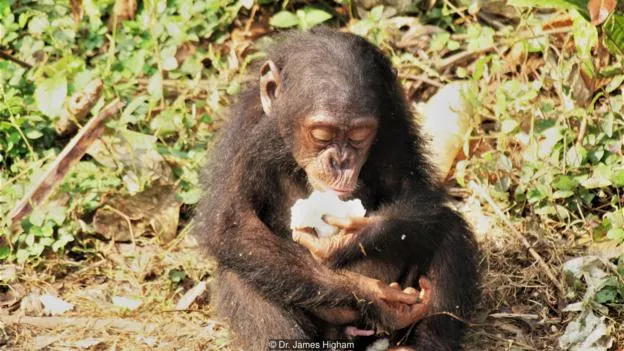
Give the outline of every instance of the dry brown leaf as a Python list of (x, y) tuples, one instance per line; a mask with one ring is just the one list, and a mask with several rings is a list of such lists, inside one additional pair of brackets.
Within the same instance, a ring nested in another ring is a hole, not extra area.
[(119, 26), (124, 21), (130, 19), (134, 19), (137, 9), (137, 0), (116, 0), (113, 9), (113, 14), (110, 18), (108, 23), (109, 29), (112, 30), (113, 26)]
[(615, 9), (617, 2), (616, 0), (590, 0), (587, 6), (590, 16), (592, 25), (598, 25), (602, 24)]
[(72, 19), (73, 19), (75, 23), (79, 23), (81, 21), (83, 14), (83, 1), (81, 0), (70, 0), (69, 3), (70, 8), (72, 13)]

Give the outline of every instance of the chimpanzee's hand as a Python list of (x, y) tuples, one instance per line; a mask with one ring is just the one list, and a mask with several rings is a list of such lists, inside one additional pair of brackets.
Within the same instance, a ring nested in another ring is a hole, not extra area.
[(423, 319), (430, 312), (431, 294), (431, 282), (427, 279), (421, 276), (419, 283), (422, 291), (418, 291), (412, 287), (401, 289), (397, 282), (386, 286), (384, 283), (377, 281), (376, 293), (377, 297), (373, 302), (379, 316), (379, 322), (382, 328), (386, 328), (390, 331), (404, 328)]
[(364, 228), (370, 225), (373, 225), (381, 221), (381, 217), (377, 216), (365, 217), (339, 217), (328, 215), (324, 215), (322, 219), (327, 223), (338, 228), (342, 234), (354, 234), (360, 232)]
[(357, 217), (343, 218), (326, 215), (322, 218), (325, 222), (339, 228), (339, 233), (335, 235), (327, 237), (318, 237), (311, 228), (294, 229), (293, 234), (293, 240), (305, 247), (311, 252), (314, 258), (323, 263), (327, 262), (335, 253), (348, 246), (357, 244), (358, 236), (362, 230), (368, 226), (374, 225), (380, 221), (380, 217)]
[(353, 234), (339, 234), (328, 237), (317, 237), (313, 229), (309, 228), (293, 229), (293, 240), (304, 247), (308, 249), (314, 258), (321, 263), (326, 263), (333, 254), (343, 248), (354, 243), (355, 238)]

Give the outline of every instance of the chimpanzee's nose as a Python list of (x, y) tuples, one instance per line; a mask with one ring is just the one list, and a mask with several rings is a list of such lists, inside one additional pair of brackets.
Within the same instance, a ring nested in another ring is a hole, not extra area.
[(348, 167), (348, 156), (343, 153), (333, 153), (330, 158), (330, 165), (332, 169), (332, 170), (337, 171), (343, 170), (344, 168)]

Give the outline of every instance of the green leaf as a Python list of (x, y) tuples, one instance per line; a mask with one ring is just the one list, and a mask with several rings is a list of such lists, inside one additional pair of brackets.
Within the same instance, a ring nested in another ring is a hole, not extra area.
[(46, 216), (44, 209), (40, 206), (35, 208), (34, 208), (30, 216), (29, 220), (31, 224), (38, 227), (42, 226)]
[(572, 11), (571, 15), (573, 22), (573, 35), (577, 51), (583, 61), (583, 68), (585, 68), (587, 72), (593, 72), (594, 70), (593, 66), (592, 54), (591, 50), (598, 42), (598, 35), (597, 28), (579, 14)]
[(572, 190), (577, 186), (578, 186), (579, 182), (573, 178), (569, 176), (560, 176), (560, 177), (556, 179), (553, 185), (555, 189), (564, 190)]
[(16, 256), (17, 262), (21, 264), (26, 262), (30, 255), (28, 248), (24, 248), (26, 249), (20, 249), (16, 252)]
[(622, 228), (613, 228), (607, 232), (607, 238), (618, 241), (624, 241), (624, 229)]
[(555, 199), (562, 199), (570, 197), (575, 194), (573, 193), (575, 192), (568, 190), (558, 190), (554, 192), (553, 197)]
[(611, 303), (616, 301), (617, 295), (617, 290), (612, 287), (608, 287), (596, 293), (595, 298), (596, 302), (600, 304)]
[(383, 5), (379, 5), (377, 6), (376, 6), (370, 11), (368, 16), (371, 20), (375, 21), (379, 21), (381, 20), (383, 15), (384, 7)]
[(44, 134), (37, 130), (31, 130), (27, 132), (26, 135), (29, 139), (37, 139), (43, 136), (43, 135)]
[(181, 192), (176, 195), (178, 195), (178, 199), (185, 204), (193, 205), (194, 204), (198, 203), (198, 202), (201, 197), (202, 193), (200, 188), (194, 188), (190, 190), (185, 192)]
[(434, 35), (429, 43), (429, 46), (430, 50), (437, 52), (445, 48), (446, 47), (451, 35), (447, 32), (442, 32)]
[(610, 167), (602, 163), (600, 163), (594, 168), (591, 176), (580, 184), (587, 189), (590, 189), (606, 187), (612, 184), (610, 179), (612, 175), (612, 171)]
[(624, 75), (618, 75), (611, 80), (605, 88), (606, 93), (611, 93), (613, 92), (621, 86), (624, 82)]
[(67, 79), (63, 76), (58, 76), (47, 79), (44, 79), (38, 82), (35, 92), (35, 98), (38, 109), (44, 114), (52, 118), (59, 116), (62, 111), (64, 101), (67, 95)]
[(61, 232), (58, 239), (52, 245), (52, 249), (54, 252), (58, 252), (59, 250), (63, 248), (70, 242), (74, 240), (74, 236), (66, 232)]
[(291, 12), (287, 11), (280, 11), (274, 15), (270, 18), (269, 23), (272, 26), (280, 28), (287, 28), (294, 27), (298, 25), (300, 21), (296, 15)]
[[(480, 80), (482, 77), (488, 62), (490, 61), (490, 57), (488, 56), (483, 56), (476, 61), (474, 71), (472, 77), (474, 81)], [(511, 121), (516, 122), (512, 120), (505, 120), (506, 121), (503, 121), (502, 129), (501, 127), (503, 133), (507, 134), (510, 131), (505, 131), (505, 123), (510, 123), (507, 121)], [(515, 129), (515, 125), (511, 130)]]
[(570, 167), (577, 168), (581, 166), (587, 157), (587, 151), (581, 146), (574, 145), (567, 151), (566, 156), (566, 164)]
[(587, 1), (579, 0), (508, 0), (508, 5), (520, 7), (537, 7), (544, 8), (569, 9), (574, 9), (578, 10), (582, 12), (586, 12)]
[(147, 90), (153, 100), (159, 100), (161, 99), (163, 95), (162, 82), (162, 76), (159, 71), (150, 78), (148, 83)]
[(10, 9), (10, 1), (8, 0), (0, 0), (0, 16), (3, 15), (6, 9)]
[(624, 171), (620, 171), (618, 172), (613, 174), (611, 180), (615, 186), (622, 187), (624, 187)]
[(307, 7), (304, 8), (305, 20), (306, 28), (310, 28), (322, 23), (332, 18), (331, 14), (319, 9), (311, 8)]
[(602, 129), (608, 137), (612, 137), (614, 132), (615, 114), (612, 112), (608, 112), (604, 117), (601, 124)]
[(624, 14), (612, 14), (603, 25), (603, 29), (606, 37), (606, 45), (610, 52), (617, 55), (624, 55)]
[(10, 252), (10, 248), (6, 246), (0, 246), (0, 260), (5, 259), (9, 256)]
[(501, 122), (501, 132), (504, 134), (508, 134), (512, 132), (519, 126), (519, 122), (515, 120), (511, 119), (506, 119)]
[(173, 269), (171, 270), (170, 270), (168, 275), (170, 280), (175, 283), (178, 283), (185, 279), (186, 275), (184, 271), (182, 270), (177, 269)]
[(66, 216), (66, 207), (58, 206), (54, 206), (50, 208), (49, 207), (47, 217), (53, 221), (59, 226), (63, 224), (65, 220)]

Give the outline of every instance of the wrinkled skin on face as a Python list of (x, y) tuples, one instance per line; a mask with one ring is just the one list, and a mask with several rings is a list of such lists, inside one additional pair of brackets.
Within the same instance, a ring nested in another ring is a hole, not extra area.
[[(371, 111), (350, 112), (350, 106), (341, 106), (333, 111), (320, 107), (318, 103), (310, 102), (311, 108), (305, 108), (301, 110), (302, 115), (296, 116), (287, 116), (291, 121), (292, 129), (288, 132), (293, 141), (293, 156), (301, 168), (305, 170), (310, 185), (314, 190), (324, 191), (333, 190), (343, 199), (350, 197), (357, 187), (359, 174), (377, 134), (378, 124), (378, 118)], [(261, 69), (261, 99), (264, 112), (269, 116), (274, 115), (275, 100), (280, 98), (285, 99), (281, 86), (281, 78), (280, 73), (273, 62), (267, 61)]]
[(356, 189), (359, 173), (366, 160), (370, 148), (375, 138), (377, 127), (377, 119), (370, 117), (354, 117), (344, 123), (326, 114), (321, 114), (306, 117), (298, 129), (298, 134), (294, 137), (302, 142), (302, 146), (294, 155), (298, 163), (306, 172), (310, 184), (314, 189), (322, 191), (332, 190), (342, 197), (348, 197)]

